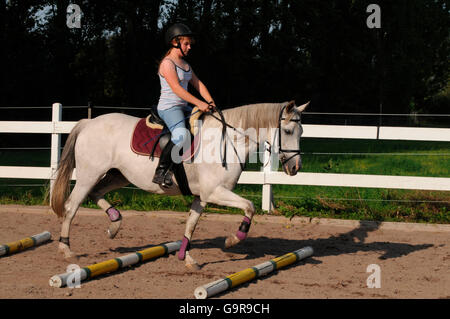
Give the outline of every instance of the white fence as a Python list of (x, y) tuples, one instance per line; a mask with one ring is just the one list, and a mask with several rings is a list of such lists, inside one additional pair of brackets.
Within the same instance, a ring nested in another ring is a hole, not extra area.
[[(299, 173), (295, 176), (289, 176), (282, 172), (272, 171), (271, 156), (266, 156), (267, 161), (263, 171), (257, 172), (244, 171), (237, 183), (244, 184), (257, 184), (262, 185), (262, 209), (268, 211), (273, 209), (272, 184), (350, 187), (379, 188), (429, 190), (450, 191), (450, 178), (401, 176), (317, 173)], [(51, 142), (51, 156), (50, 167), (30, 167), (0, 166), (0, 178), (46, 179), (50, 180), (50, 187), (52, 187), (60, 156), (61, 142), (61, 134), (68, 134), (77, 122), (62, 122), (62, 104), (54, 103), (52, 109), (52, 122), (14, 121), (0, 121), (0, 133), (47, 133), (52, 135)], [(444, 128), (426, 128), (359, 126), (325, 125), (311, 125), (303, 124), (303, 137), (329, 138), (400, 140), (431, 141), (450, 141), (450, 129)], [(71, 178), (76, 179), (76, 170)]]

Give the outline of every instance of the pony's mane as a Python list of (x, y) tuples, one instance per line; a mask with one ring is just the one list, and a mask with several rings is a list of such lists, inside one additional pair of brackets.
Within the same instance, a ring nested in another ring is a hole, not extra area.
[[(231, 109), (223, 110), (223, 114), (228, 125), (245, 130), (253, 128), (258, 132), (260, 128), (274, 128), (278, 127), (278, 117), (282, 107), (287, 103), (261, 103), (257, 104), (253, 104), (236, 107)], [(222, 123), (211, 117), (206, 117), (209, 121), (208, 126), (213, 127), (221, 127)], [(215, 113), (216, 117), (220, 116), (216, 113)]]

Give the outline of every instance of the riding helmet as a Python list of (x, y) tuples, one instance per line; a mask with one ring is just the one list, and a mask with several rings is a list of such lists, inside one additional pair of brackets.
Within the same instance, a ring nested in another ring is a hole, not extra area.
[(194, 35), (192, 31), (185, 25), (181, 23), (177, 23), (173, 25), (166, 31), (165, 38), (165, 40), (166, 44), (170, 46), (171, 44), (172, 39), (179, 36), (192, 36)]

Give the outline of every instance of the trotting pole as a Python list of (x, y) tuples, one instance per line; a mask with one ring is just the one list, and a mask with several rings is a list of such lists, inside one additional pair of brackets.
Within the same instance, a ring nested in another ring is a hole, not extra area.
[(37, 246), (51, 239), (51, 233), (47, 231), (42, 232), (42, 233), (13, 242), (2, 245), (0, 245), (0, 256), (5, 255), (12, 254), (26, 249), (35, 246)]
[(196, 288), (194, 294), (197, 299), (205, 299), (213, 296), (228, 289), (233, 288), (246, 282), (265, 275), (275, 270), (277, 270), (287, 266), (297, 261), (308, 257), (313, 254), (313, 248), (309, 246), (273, 259), (253, 267), (241, 271), (221, 279)]
[(153, 247), (130, 254), (95, 264), (76, 270), (80, 273), (75, 275), (74, 271), (56, 275), (50, 278), (49, 282), (50, 286), (59, 288), (67, 285), (74, 280), (76, 280), (80, 282), (103, 274), (116, 271), (121, 268), (136, 264), (150, 259), (159, 257), (170, 253), (179, 250), (181, 245), (181, 241), (177, 241)]

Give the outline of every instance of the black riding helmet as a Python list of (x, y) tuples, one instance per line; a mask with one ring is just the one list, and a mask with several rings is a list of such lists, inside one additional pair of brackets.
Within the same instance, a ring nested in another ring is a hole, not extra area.
[(177, 41), (177, 45), (173, 46), (172, 41), (174, 38), (182, 36), (187, 36), (192, 37), (194, 34), (187, 26), (181, 23), (177, 23), (173, 25), (166, 31), (165, 37), (165, 41), (168, 46), (172, 46), (179, 49), (182, 53), (184, 57), (184, 53), (181, 48), (179, 41)]

